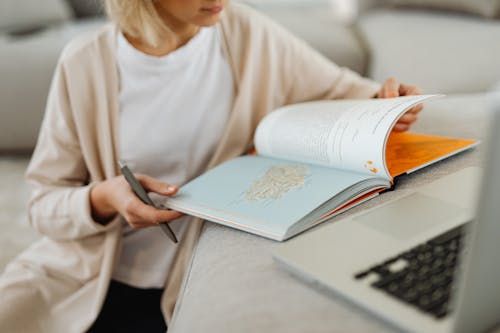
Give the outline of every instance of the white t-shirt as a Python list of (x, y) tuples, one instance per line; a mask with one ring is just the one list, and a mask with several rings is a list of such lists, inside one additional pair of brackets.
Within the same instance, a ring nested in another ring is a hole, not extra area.
[[(187, 44), (163, 57), (156, 57), (147, 55), (134, 48), (121, 33), (118, 37), (117, 55), (120, 77), (120, 91), (119, 100), (120, 106), (119, 135), (120, 157), (127, 162), (132, 172), (146, 174), (171, 184), (182, 185), (203, 171), (221, 138), (231, 108), (234, 93), (232, 73), (222, 51), (221, 36), (217, 27), (213, 26), (201, 29)], [(177, 246), (157, 227), (133, 230), (127, 224), (124, 229), (121, 254), (112, 277), (121, 282), (140, 288), (162, 288), (167, 278), (172, 261), (177, 251)], [(178, 238), (183, 238), (188, 217), (184, 217), (169, 224)], [(160, 198), (151, 196), (158, 202)]]

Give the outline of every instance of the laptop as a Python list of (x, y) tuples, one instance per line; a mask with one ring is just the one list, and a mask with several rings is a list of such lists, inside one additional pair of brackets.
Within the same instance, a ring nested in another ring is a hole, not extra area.
[(273, 257), (278, 264), (308, 282), (328, 289), (405, 331), (418, 332), (478, 332), (493, 328), (500, 322), (500, 197), (500, 147), (496, 143), (500, 142), (500, 103), (497, 103), (493, 118), (493, 123), (488, 150), (488, 159), (483, 168), (466, 168), (423, 186), (403, 197), (328, 225), (291, 240), (279, 246)]

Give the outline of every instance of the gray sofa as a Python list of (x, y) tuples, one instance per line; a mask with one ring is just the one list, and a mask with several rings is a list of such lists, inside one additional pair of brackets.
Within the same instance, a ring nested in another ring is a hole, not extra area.
[[(279, 1), (275, 4), (270, 0), (254, 1), (250, 4), (275, 19), (335, 62), (378, 80), (393, 76), (405, 82), (417, 84), (430, 93), (440, 92), (455, 95), (452, 107), (445, 108), (447, 117), (452, 117), (453, 109), (462, 107), (484, 109), (485, 105), (481, 93), (488, 91), (500, 78), (500, 22), (498, 18), (498, 7), (476, 12), (459, 8), (452, 10), (387, 5), (389, 0), (361, 1), (361, 15), (350, 24), (334, 21), (329, 1)], [(103, 24), (105, 19), (96, 15), (79, 1), (44, 0), (43, 8), (31, 16), (3, 7), (5, 3), (15, 5), (25, 1), (33, 3), (37, 0), (5, 0), (0, 6), (0, 179), (0, 191), (0, 272), (8, 261), (38, 237), (27, 224), (24, 206), (29, 192), (22, 180), (22, 174), (35, 143), (42, 116), (53, 70), (63, 45), (75, 35)], [(242, 272), (245, 276), (240, 287), (225, 290), (239, 292), (248, 289), (258, 290), (265, 281), (266, 276), (273, 277), (269, 248), (262, 239), (210, 224), (204, 231), (180, 302), (182, 306), (173, 329), (186, 332), (202, 330), (204, 322), (195, 320), (203, 311), (195, 297), (202, 291), (210, 293), (206, 300), (219, 301), (220, 314), (228, 309), (217, 293), (224, 292), (224, 283), (214, 284), (221, 289), (205, 288), (206, 277), (202, 263), (220, 262), (218, 252), (210, 251), (217, 245), (223, 255), (229, 246), (234, 256), (234, 272)], [(475, 124), (476, 118), (473, 112), (453, 120), (450, 128), (445, 128), (429, 113), (431, 121), (421, 123), (437, 134), (449, 134), (445, 131), (462, 125), (460, 134), (473, 137), (480, 131)], [(263, 292), (254, 294), (253, 299), (233, 295), (231, 300), (235, 306), (267, 299)], [(288, 327), (259, 311), (263, 320), (277, 325), (276, 329)], [(289, 280), (283, 287), (285, 292), (296, 291), (295, 280)], [(434, 2), (449, 2), (480, 4), (480, 0), (442, 0)], [(216, 281), (225, 273), (211, 268), (212, 280)], [(255, 280), (247, 270), (247, 266), (254, 268), (253, 273), (266, 273)], [(438, 168), (429, 174), (429, 179), (444, 174)], [(299, 317), (304, 307), (291, 303)], [(314, 303), (310, 306), (331, 306), (330, 302)], [(332, 309), (317, 313), (329, 318)], [(233, 323), (237, 325), (238, 317), (228, 311), (227, 316), (233, 316)], [(252, 331), (251, 321), (247, 321), (248, 326), (241, 331)], [(269, 286), (280, 287), (278, 281), (269, 281)], [(239, 313), (242, 319), (249, 320), (249, 313)], [(316, 295), (307, 289), (301, 289), (300, 293)], [(242, 264), (241, 258), (250, 261), (250, 266)], [(351, 316), (351, 312), (341, 311), (340, 315)], [(289, 297), (299, 300), (300, 294), (294, 294)], [(474, 126), (466, 125), (462, 122), (472, 122)], [(214, 325), (217, 318), (212, 318), (210, 323)], [(25, 153), (19, 158), (11, 155)], [(352, 331), (348, 325), (344, 331)], [(253, 250), (258, 242), (257, 253)], [(341, 307), (335, 304), (333, 310)], [(474, 94), (469, 97), (462, 94)], [(260, 255), (252, 257), (254, 252)]]
[(74, 1), (54, 0), (44, 0), (43, 5), (37, 0), (3, 0), (0, 4), (0, 109), (0, 152), (7, 153), (29, 153), (33, 148), (36, 142), (38, 130), (43, 116), (46, 99), (54, 69), (61, 50), (67, 42), (79, 34), (102, 25), (104, 19), (96, 15), (100, 12), (95, 0), (89, 0), (78, 3)]
[[(395, 7), (382, 3), (405, 2), (401, 0), (360, 0), (361, 15), (353, 24), (347, 24), (335, 21), (330, 2), (325, 0), (305, 1), (265, 1), (247, 0), (246, 2), (273, 18), (339, 65), (346, 66), (379, 81), (391, 76), (396, 77), (405, 82), (416, 84), (429, 93), (468, 93), (488, 90), (500, 77), (500, 44), (492, 41), (500, 41), (500, 20), (489, 17), (498, 14), (486, 12), (490, 8), (481, 8), (482, 0), (477, 0), (478, 13), (430, 9)], [(51, 78), (59, 53), (68, 40), (81, 32), (96, 28), (104, 23), (104, 18), (95, 16), (99, 11), (98, 0), (47, 0), (42, 10), (35, 6), (36, 0), (6, 0), (0, 9), (0, 55), (0, 92), (1, 96), (0, 123), (0, 152), (29, 152), (34, 148)], [(442, 0), (437, 2), (462, 3), (462, 0)], [(21, 5), (25, 2), (33, 6), (26, 9)], [(417, 0), (405, 0), (411, 3)]]
[[(336, 22), (328, 2), (312, 6), (304, 1), (294, 5), (281, 6), (258, 2), (255, 7), (267, 14), (306, 41), (333, 61), (341, 65), (349, 67), (367, 76), (379, 81), (394, 76), (402, 81), (419, 85), (425, 92), (450, 94), (483, 92), (490, 89), (500, 78), (500, 34), (500, 1), (477, 0), (473, 1), (453, 0), (359, 0), (360, 15), (354, 21), (348, 24)], [(428, 3), (427, 6), (403, 5), (407, 4)]]

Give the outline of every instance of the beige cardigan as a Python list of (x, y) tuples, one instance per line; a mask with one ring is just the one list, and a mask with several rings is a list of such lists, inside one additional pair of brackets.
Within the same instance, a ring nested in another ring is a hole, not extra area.
[[(37, 146), (27, 172), (27, 179), (35, 187), (29, 206), (30, 223), (45, 237), (27, 249), (7, 267), (0, 279), (0, 332), (81, 332), (86, 330), (96, 318), (103, 303), (111, 276), (121, 236), (121, 227), (117, 219), (105, 227), (95, 223), (90, 216), (89, 191), (93, 184), (118, 175), (118, 140), (117, 129), (119, 81), (115, 51), (116, 30), (113, 25), (108, 25), (99, 31), (79, 38), (66, 47), (57, 66), (49, 96), (46, 112)], [(364, 79), (347, 69), (336, 66), (265, 17), (242, 5), (231, 5), (226, 10), (220, 23), (225, 51), (233, 72), (236, 93), (232, 110), (221, 141), (207, 168), (244, 153), (251, 147), (253, 134), (257, 124), (265, 114), (282, 105), (310, 100), (341, 98), (367, 98), (374, 95), (379, 87), (377, 83)], [(199, 220), (191, 222), (185, 236), (181, 241), (162, 297), (162, 310), (168, 322), (171, 318), (184, 273), (194, 246), (199, 236), (202, 224)]]

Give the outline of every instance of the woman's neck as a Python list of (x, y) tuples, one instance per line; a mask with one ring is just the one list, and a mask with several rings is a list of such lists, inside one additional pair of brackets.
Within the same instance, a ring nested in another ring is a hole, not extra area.
[(142, 40), (125, 35), (125, 37), (133, 47), (146, 54), (158, 57), (164, 56), (172, 52), (186, 44), (193, 37), (200, 31), (200, 27), (192, 24), (175, 24), (173, 20), (170, 20), (168, 26), (173, 33), (158, 46), (153, 46), (142, 41)]

